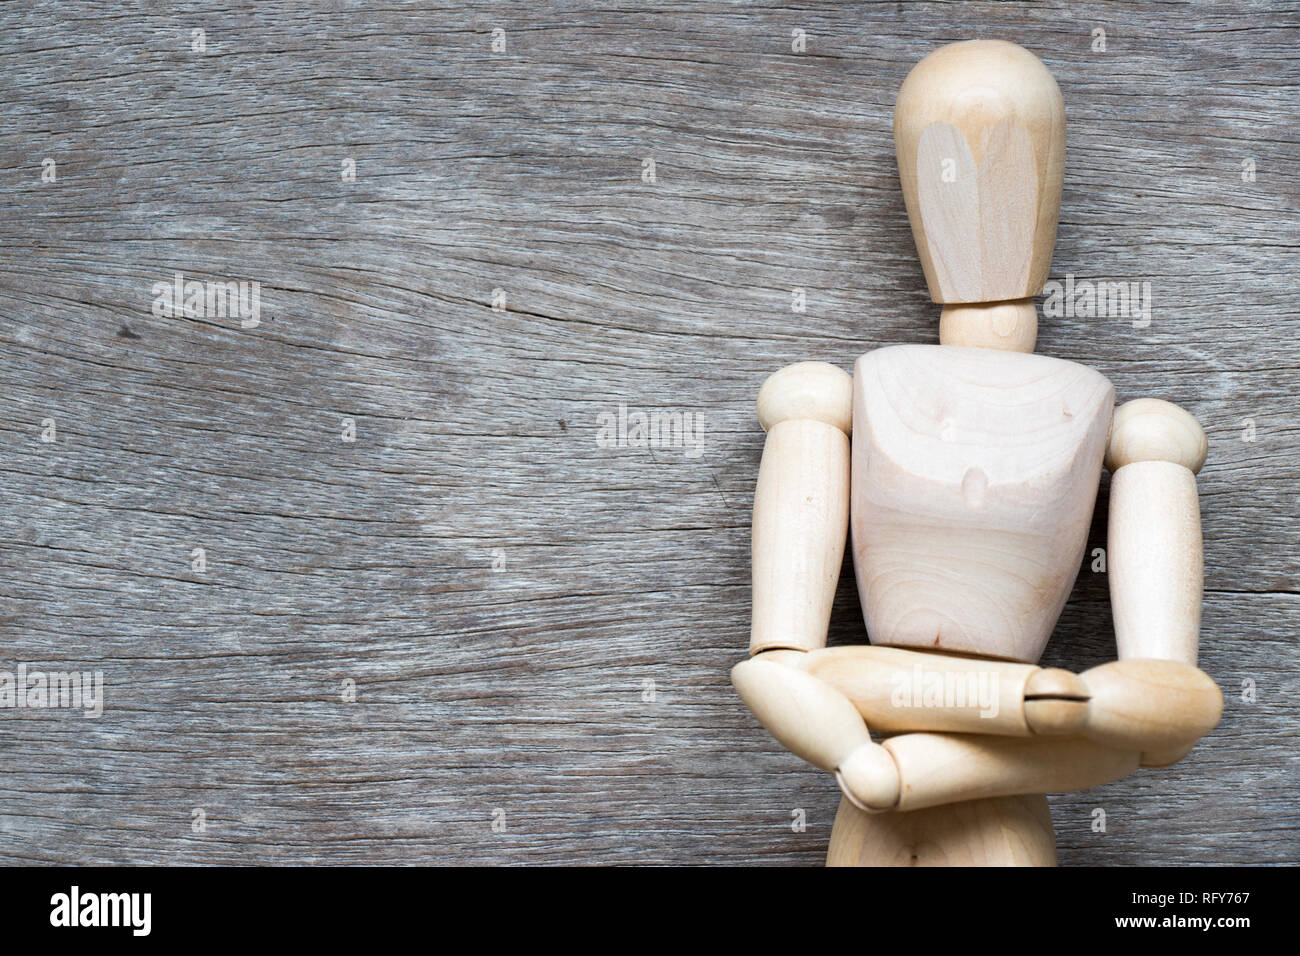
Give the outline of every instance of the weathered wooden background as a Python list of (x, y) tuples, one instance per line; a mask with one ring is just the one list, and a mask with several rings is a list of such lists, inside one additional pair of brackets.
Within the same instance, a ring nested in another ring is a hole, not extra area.
[[(892, 98), (909, 67), (936, 44), (972, 37), (1012, 38), (1041, 55), (1061, 83), (1071, 128), (1055, 276), (1151, 282), (1154, 312), (1146, 329), (1121, 318), (1044, 320), (1039, 350), (1099, 367), (1124, 399), (1157, 394), (1191, 408), (1212, 438), (1201, 484), (1208, 566), (1202, 662), (1226, 693), (1223, 723), (1181, 766), (1052, 800), (1063, 864), (1266, 863), (1300, 860), (1297, 675), (1300, 349), (1296, 343), (1300, 12), (1288, 4), (782, 3), (595, 6), (253, 3), (178, 10), (165, 3), (0, 5), (0, 568), (0, 666), (103, 671), (106, 709), (97, 721), (66, 710), (0, 709), (0, 860), (7, 862), (318, 862), (815, 864), (822, 860), (838, 795), (831, 780), (786, 753), (757, 726), (728, 685), (747, 642), (749, 507), (762, 440), (751, 403), (766, 374), (800, 358), (850, 364), (865, 349), (937, 337), (899, 191), (891, 137)], [(1049, 652), (1048, 662), (1081, 669), (1113, 656), (1104, 575), (1084, 569)], [(234, 317), (154, 315), (154, 285), (187, 279), (260, 282), (260, 325)], [(691, 414), (699, 444), (637, 449), (601, 441), (600, 423), (621, 409)], [(833, 640), (865, 639), (846, 568)], [(1104, 545), (1104, 492), (1090, 547)]]

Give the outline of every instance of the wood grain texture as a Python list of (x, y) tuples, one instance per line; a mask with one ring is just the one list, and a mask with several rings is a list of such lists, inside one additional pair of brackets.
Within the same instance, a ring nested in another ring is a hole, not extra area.
[[(1200, 662), (1225, 691), (1223, 722), (1182, 764), (1052, 800), (1061, 864), (1295, 863), (1300, 857), (1296, 749), (1300, 355), (1295, 339), (1300, 67), (1294, 6), (1262, 2), (1187, 4), (763, 3), (601, 8), (583, 4), (310, 5), (0, 5), (0, 568), (0, 664), (103, 670), (107, 701), (98, 721), (66, 711), (0, 710), (0, 862), (820, 864), (839, 797), (832, 780), (778, 748), (733, 693), (727, 672), (745, 653), (749, 616), (749, 511), (763, 438), (752, 405), (762, 379), (793, 360), (825, 359), (847, 370), (864, 350), (938, 338), (898, 184), (890, 124), (894, 94), (911, 65), (937, 44), (983, 35), (1010, 38), (1038, 54), (1059, 79), (1070, 124), (1061, 220), (1051, 278), (1151, 282), (1152, 321), (1043, 316), (1037, 351), (1096, 366), (1126, 399), (1153, 394), (1187, 407), (1207, 429), (1211, 452), (1199, 479), (1207, 586)], [(1043, 663), (1082, 670), (1114, 657), (1105, 574), (1091, 572), (1091, 549), (1105, 545), (1105, 479), (1083, 569)], [(197, 280), (261, 282), (261, 321), (152, 315), (153, 285), (179, 272)], [(692, 428), (653, 448), (619, 441), (619, 411), (690, 413)], [(864, 639), (849, 561), (837, 597), (832, 644)]]

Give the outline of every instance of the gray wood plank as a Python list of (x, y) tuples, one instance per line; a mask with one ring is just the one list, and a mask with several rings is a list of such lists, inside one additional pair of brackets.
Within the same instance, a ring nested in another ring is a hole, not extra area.
[[(1131, 4), (696, 3), (645, 10), (577, 4), (221, 5), (180, 15), (155, 2), (108, 14), (95, 3), (0, 7), (0, 483), (0, 667), (102, 670), (107, 701), (99, 720), (63, 710), (0, 710), (0, 862), (325, 862), (814, 864), (822, 859), (836, 802), (833, 782), (782, 751), (743, 709), (726, 676), (748, 639), (748, 512), (762, 439), (751, 405), (764, 375), (793, 360), (821, 358), (845, 366), (871, 347), (938, 338), (898, 189), (891, 134), (892, 97), (911, 64), (936, 44), (983, 35), (1014, 39), (1041, 55), (1062, 84), (1070, 123), (1066, 182), (1053, 276), (1152, 282), (1153, 320), (1045, 319), (1038, 350), (1094, 365), (1127, 398), (1154, 394), (1186, 405), (1208, 428), (1212, 453), (1201, 478), (1208, 574), (1202, 663), (1226, 691), (1224, 722), (1182, 765), (1052, 800), (1063, 864), (1298, 862), (1296, 617), (1300, 354), (1295, 339), (1299, 69), (1295, 8), (1262, 2)], [(153, 286), (179, 271), (196, 280), (260, 282), (262, 322), (152, 314)], [(1104, 576), (1084, 569), (1046, 660), (1080, 669), (1113, 655)], [(600, 418), (623, 407), (698, 415), (699, 449), (605, 447)], [(858, 601), (845, 571), (832, 640), (864, 640)], [(1104, 545), (1104, 491), (1091, 545)], [(807, 53), (791, 52), (791, 30), (806, 30)], [(1106, 809), (1107, 833), (1091, 832), (1093, 808)]]

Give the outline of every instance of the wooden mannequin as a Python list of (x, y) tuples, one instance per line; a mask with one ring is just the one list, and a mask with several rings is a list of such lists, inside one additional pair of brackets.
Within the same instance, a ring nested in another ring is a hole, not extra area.
[[(1213, 680), (1197, 668), (1203, 558), (1195, 476), (1206, 457), (1206, 436), (1190, 414), (1164, 401), (1142, 398), (1114, 409), (1114, 390), (1100, 373), (1077, 364), (1033, 354), (1037, 323), (1033, 301), (1048, 276), (1064, 171), (1064, 109), (1057, 83), (1036, 56), (1010, 42), (972, 41), (938, 48), (912, 69), (895, 109), (895, 138), (904, 196), (931, 297), (942, 306), (939, 346), (896, 346), (862, 355), (852, 376), (825, 363), (798, 363), (774, 373), (758, 392), (758, 417), (767, 433), (754, 504), (752, 657), (733, 668), (733, 685), (761, 723), (791, 752), (834, 774), (843, 792), (827, 858), (831, 865), (1054, 865), (1055, 845), (1044, 794), (1090, 787), (1179, 760), (1219, 721), (1223, 698)], [(1103, 460), (1112, 475), (1108, 539), (1109, 576), (1119, 660), (1079, 674), (1036, 667), (1082, 561)], [(870, 646), (824, 648), (831, 608), (849, 527)]]

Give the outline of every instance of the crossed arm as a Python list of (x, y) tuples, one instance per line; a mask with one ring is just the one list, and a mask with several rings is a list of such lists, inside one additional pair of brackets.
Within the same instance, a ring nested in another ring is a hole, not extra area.
[[(774, 374), (759, 393), (759, 417), (768, 433), (756, 496), (754, 530), (754, 624), (750, 658), (732, 669), (733, 684), (755, 715), (780, 743), (809, 762), (834, 774), (846, 797), (865, 811), (907, 810), (978, 798), (1084, 789), (1120, 778), (1139, 768), (1174, 764), (1219, 721), (1223, 697), (1211, 678), (1196, 667), (1202, 584), (1200, 519), (1194, 475), (1205, 461), (1205, 436), (1193, 418), (1175, 405), (1144, 398), (1117, 409), (1105, 460), (1113, 474), (1108, 535), (1110, 585), (1119, 659), (1077, 675), (1064, 670), (875, 646), (823, 647), (847, 529), (850, 377), (829, 365), (803, 362)], [(917, 693), (930, 696), (921, 707), (906, 698)], [(867, 728), (892, 736), (877, 744)]]

